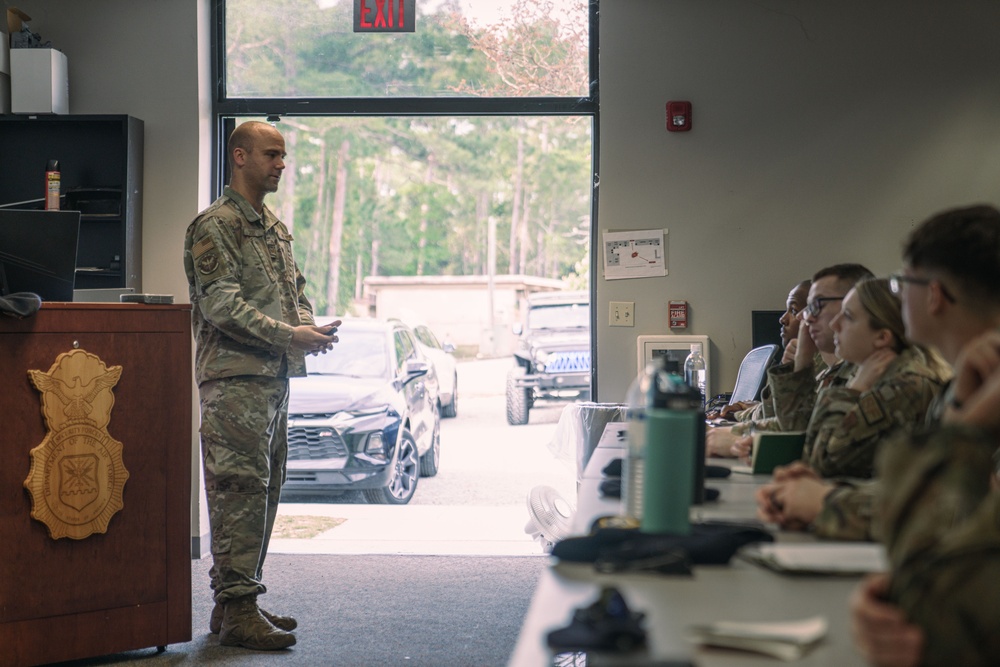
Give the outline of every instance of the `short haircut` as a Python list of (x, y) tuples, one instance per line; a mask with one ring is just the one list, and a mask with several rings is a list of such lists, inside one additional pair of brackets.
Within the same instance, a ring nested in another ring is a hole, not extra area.
[(994, 310), (1000, 308), (1000, 211), (987, 204), (947, 210), (936, 214), (913, 230), (903, 245), (903, 259), (909, 266), (938, 274), (949, 281), (959, 293), (958, 302), (964, 297), (976, 304)]
[(236, 148), (240, 148), (249, 153), (253, 151), (258, 135), (262, 127), (269, 127), (269, 124), (261, 121), (246, 121), (235, 128), (228, 138), (227, 145), (227, 160), (230, 171), (233, 171), (235, 165), (233, 159), (233, 154)]
[(791, 290), (790, 297), (797, 299), (801, 298), (803, 304), (808, 300), (808, 292), (812, 281), (807, 279), (800, 282)]
[(863, 265), (855, 263), (843, 263), (827, 267), (817, 272), (812, 278), (813, 283), (823, 278), (833, 276), (842, 284), (849, 289), (861, 280), (875, 277), (873, 273)]

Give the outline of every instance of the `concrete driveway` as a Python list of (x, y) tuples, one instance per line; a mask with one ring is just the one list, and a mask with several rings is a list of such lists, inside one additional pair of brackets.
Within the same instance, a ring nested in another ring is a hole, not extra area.
[(505, 380), (512, 358), (460, 361), (458, 417), (441, 421), (441, 461), (439, 474), (432, 478), (421, 478), (411, 504), (404, 506), (366, 505), (358, 492), (317, 499), (291, 498), (279, 506), (279, 517), (319, 516), (344, 519), (343, 524), (306, 539), (272, 539), (270, 551), (285, 553), (362, 553), (543, 555), (542, 547), (523, 531), (529, 518), (526, 507), (526, 496), (533, 487), (547, 484), (575, 506), (575, 464), (569, 444), (553, 442), (558, 422), (566, 404), (536, 405), (531, 412), (528, 425), (509, 426), (505, 416)]

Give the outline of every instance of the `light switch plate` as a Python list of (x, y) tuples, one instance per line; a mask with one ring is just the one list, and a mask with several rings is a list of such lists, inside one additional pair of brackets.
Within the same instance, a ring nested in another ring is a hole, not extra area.
[(630, 327), (634, 326), (634, 302), (610, 302), (609, 326), (619, 326)]

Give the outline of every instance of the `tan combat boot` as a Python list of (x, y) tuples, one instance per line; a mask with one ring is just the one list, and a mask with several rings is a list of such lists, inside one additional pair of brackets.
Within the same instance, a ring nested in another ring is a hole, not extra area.
[[(297, 620), (293, 617), (274, 614), (262, 608), (258, 607), (261, 614), (278, 629), (289, 632), (297, 629)], [(224, 605), (215, 602), (210, 618), (210, 624), (209, 629), (212, 634), (219, 634), (222, 626), (224, 614)]]
[(220, 645), (229, 646), (239, 646), (255, 650), (277, 650), (291, 647), (297, 642), (294, 634), (278, 629), (263, 616), (257, 606), (255, 596), (247, 595), (225, 602), (224, 613), (219, 638)]

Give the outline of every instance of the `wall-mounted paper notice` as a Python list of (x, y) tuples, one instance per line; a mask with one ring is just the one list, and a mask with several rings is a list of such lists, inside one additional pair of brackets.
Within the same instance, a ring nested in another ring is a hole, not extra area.
[(665, 259), (665, 239), (668, 229), (654, 229), (620, 232), (603, 232), (604, 258), (604, 272), (606, 280), (647, 277), (662, 277), (668, 274)]

